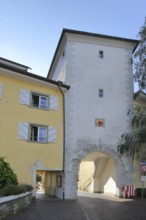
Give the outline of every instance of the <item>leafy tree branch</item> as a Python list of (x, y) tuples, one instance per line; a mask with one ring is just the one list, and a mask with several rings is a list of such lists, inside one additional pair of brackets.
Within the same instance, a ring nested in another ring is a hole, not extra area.
[[(146, 159), (146, 155), (142, 154), (146, 148), (146, 108), (142, 107), (136, 106), (128, 112), (130, 118), (131, 117), (132, 118), (131, 123), (133, 130), (131, 133), (126, 133), (121, 136), (121, 142), (118, 147), (119, 152), (122, 154), (127, 154), (133, 157), (133, 159), (136, 157), (141, 157)], [(143, 25), (140, 29), (138, 36), (140, 37), (140, 41), (138, 46), (135, 52), (133, 60), (134, 70), (134, 79), (136, 83), (137, 81), (139, 88), (139, 90), (142, 91), (146, 92), (146, 17)], [(143, 94), (146, 96), (145, 92)]]

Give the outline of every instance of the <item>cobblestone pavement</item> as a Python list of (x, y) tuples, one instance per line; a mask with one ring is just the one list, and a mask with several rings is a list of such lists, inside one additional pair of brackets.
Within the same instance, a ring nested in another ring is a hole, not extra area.
[(66, 200), (68, 201), (63, 201), (56, 199), (51, 199), (50, 197), (46, 197), (38, 199), (29, 206), (23, 210), (12, 216), (5, 218), (5, 220), (136, 220), (146, 220), (146, 199), (139, 199), (135, 200), (125, 199), (116, 198), (101, 194), (79, 193), (78, 199), (75, 201)]

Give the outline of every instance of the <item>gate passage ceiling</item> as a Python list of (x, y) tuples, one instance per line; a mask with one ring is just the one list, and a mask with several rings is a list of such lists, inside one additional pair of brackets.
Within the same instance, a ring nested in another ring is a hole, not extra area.
[(105, 154), (100, 152), (94, 152), (89, 154), (82, 160), (85, 161), (94, 161), (98, 159), (96, 158), (101, 158), (102, 157), (107, 158), (109, 157)]

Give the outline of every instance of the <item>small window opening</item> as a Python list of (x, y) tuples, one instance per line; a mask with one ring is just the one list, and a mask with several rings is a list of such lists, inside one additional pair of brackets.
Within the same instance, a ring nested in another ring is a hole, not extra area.
[(32, 94), (32, 106), (44, 109), (47, 109), (48, 107), (48, 97), (42, 96), (36, 94)]
[(37, 141), (38, 137), (38, 127), (36, 126), (31, 126), (31, 131), (30, 132), (31, 136), (30, 134), (30, 140), (33, 141)]
[(101, 49), (99, 52), (99, 58), (103, 58), (103, 51)]
[(47, 128), (45, 127), (43, 127), (32, 125), (30, 127), (30, 141), (42, 142), (46, 142), (47, 140)]
[(99, 97), (103, 97), (103, 89), (99, 89)]
[(32, 94), (32, 106), (37, 107), (39, 107), (39, 96), (37, 95)]

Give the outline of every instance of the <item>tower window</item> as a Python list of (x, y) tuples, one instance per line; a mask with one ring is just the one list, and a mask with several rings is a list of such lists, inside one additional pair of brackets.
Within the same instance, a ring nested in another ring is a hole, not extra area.
[(99, 89), (99, 97), (103, 97), (103, 89)]
[(99, 52), (99, 58), (103, 58), (103, 51), (101, 49)]

